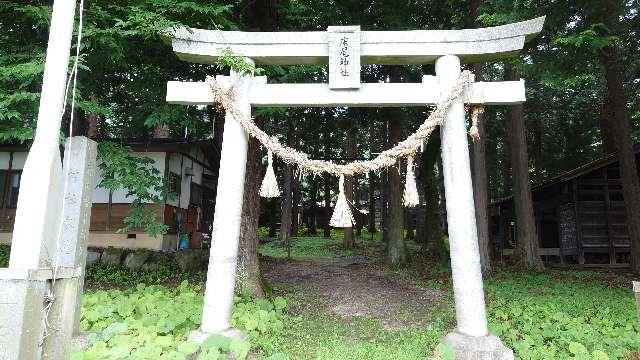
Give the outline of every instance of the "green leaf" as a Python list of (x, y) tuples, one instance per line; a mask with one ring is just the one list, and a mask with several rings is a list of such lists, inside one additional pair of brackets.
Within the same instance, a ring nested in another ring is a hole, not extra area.
[(231, 339), (227, 337), (220, 335), (216, 334), (208, 337), (201, 345), (201, 349), (205, 350), (214, 349), (218, 349), (224, 351), (229, 351), (230, 343), (231, 343)]
[(244, 360), (248, 354), (250, 350), (251, 346), (248, 342), (243, 340), (235, 338), (231, 340), (229, 348), (230, 352), (234, 354), (236, 359), (240, 360)]
[(591, 355), (593, 360), (609, 360), (609, 356), (604, 352), (600, 350), (594, 350)]
[(436, 348), (435, 351), (435, 359), (442, 360), (454, 360), (454, 353), (452, 347), (448, 345), (440, 343)]
[(576, 355), (588, 353), (586, 347), (582, 344), (578, 342), (573, 342), (573, 341), (569, 343), (568, 349), (571, 354)]
[(286, 308), (287, 304), (287, 302), (285, 298), (278, 296), (276, 297), (275, 297), (273, 301), (274, 307), (278, 310), (282, 310)]
[(196, 343), (191, 341), (187, 341), (180, 344), (177, 349), (181, 354), (188, 355), (195, 353), (199, 348), (200, 346)]
[(280, 353), (275, 353), (266, 358), (265, 360), (289, 360), (289, 359), (288, 355), (278, 352)]

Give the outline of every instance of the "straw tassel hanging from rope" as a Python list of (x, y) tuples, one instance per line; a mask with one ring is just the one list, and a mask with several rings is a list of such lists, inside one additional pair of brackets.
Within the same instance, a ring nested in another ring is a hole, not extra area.
[(480, 137), (480, 135), (478, 125), (479, 117), (485, 112), (484, 107), (481, 103), (480, 105), (473, 106), (471, 109), (471, 126), (469, 130), (469, 134), (472, 139), (473, 142), (477, 141)]
[(340, 175), (339, 182), (339, 193), (332, 216), (329, 224), (333, 227), (339, 227), (343, 228), (348, 227), (352, 227), (355, 222), (348, 203), (346, 197), (344, 190), (344, 175)]
[(407, 166), (406, 173), (405, 186), (403, 198), (404, 206), (407, 207), (414, 207), (419, 205), (419, 195), (417, 189), (415, 176), (414, 171), (414, 162), (413, 155), (409, 155), (407, 158)]
[(266, 172), (262, 183), (260, 188), (259, 195), (266, 198), (274, 198), (280, 196), (280, 191), (278, 187), (276, 178), (273, 167), (273, 154), (269, 149), (268, 154), (268, 163)]

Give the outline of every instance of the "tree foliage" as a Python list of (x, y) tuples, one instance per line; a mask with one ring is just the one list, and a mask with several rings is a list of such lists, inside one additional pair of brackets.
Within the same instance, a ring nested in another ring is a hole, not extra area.
[[(367, 3), (354, 1), (286, 0), (265, 2), (278, 10), (277, 22), (266, 14), (254, 13), (256, 2), (223, 0), (203, 2), (181, 0), (86, 0), (84, 38), (81, 51), (77, 109), (80, 118), (94, 113), (103, 120), (103, 134), (111, 138), (144, 137), (156, 125), (168, 125), (173, 135), (206, 138), (211, 134), (212, 120), (209, 114), (196, 107), (166, 105), (164, 83), (169, 80), (202, 80), (205, 76), (227, 71), (214, 65), (189, 64), (176, 58), (167, 42), (165, 30), (181, 26), (210, 29), (257, 30), (257, 20), (274, 23), (277, 31), (323, 31), (330, 25), (360, 25), (365, 30), (445, 29), (470, 27), (466, 2), (457, 0), (380, 1)], [(547, 15), (543, 32), (527, 44), (521, 56), (511, 62), (527, 81), (527, 100), (524, 113), (530, 157), (529, 169), (533, 180), (538, 183), (603, 155), (599, 115), (606, 92), (603, 67), (599, 55), (603, 47), (610, 45), (620, 49), (625, 65), (625, 89), (628, 96), (627, 105), (637, 139), (639, 118), (640, 74), (638, 0), (621, 2), (611, 9), (602, 1), (484, 0), (481, 6), (479, 20), (487, 27)], [(0, 5), (0, 41), (3, 50), (0, 54), (0, 141), (28, 140), (33, 136), (52, 1), (37, 0), (19, 1), (1, 0)], [(403, 136), (412, 131), (427, 114), (426, 109), (258, 109), (253, 115), (265, 118), (266, 131), (283, 139), (282, 125), (296, 119), (296, 127), (301, 129), (298, 148), (310, 154), (320, 155), (326, 132), (332, 144), (344, 144), (347, 130), (355, 122), (358, 140), (357, 158), (366, 158), (385, 146), (383, 132), (387, 118), (402, 118)], [(511, 193), (505, 137), (505, 107), (490, 107), (487, 114), (487, 164), (491, 201)], [(270, 82), (327, 82), (327, 66), (270, 66), (262, 66)], [(362, 82), (386, 81), (395, 71), (400, 81), (420, 81), (421, 74), (433, 72), (433, 65), (393, 67), (367, 64), (362, 71)], [(505, 62), (486, 63), (483, 70), (488, 81), (504, 79)], [(241, 65), (231, 53), (219, 65), (225, 67)], [(344, 149), (334, 145), (329, 155), (336, 158), (345, 157)], [(309, 193), (313, 182), (305, 178), (301, 183), (303, 195)], [(379, 133), (373, 136), (366, 130), (372, 122)], [(361, 178), (355, 188), (367, 189), (368, 184)], [(611, 14), (620, 14), (613, 26), (610, 20)], [(67, 112), (63, 131), (67, 132), (69, 116)]]

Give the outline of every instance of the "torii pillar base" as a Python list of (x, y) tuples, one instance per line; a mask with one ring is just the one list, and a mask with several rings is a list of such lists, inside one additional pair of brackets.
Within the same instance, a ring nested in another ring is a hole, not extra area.
[(464, 335), (458, 332), (451, 332), (441, 342), (453, 349), (455, 360), (513, 360), (514, 356), (513, 351), (504, 345), (498, 337), (493, 335), (489, 335), (480, 337)]

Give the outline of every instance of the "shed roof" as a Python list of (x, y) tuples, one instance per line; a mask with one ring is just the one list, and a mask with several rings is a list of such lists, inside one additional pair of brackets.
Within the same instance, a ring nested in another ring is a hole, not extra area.
[[(537, 185), (532, 187), (531, 191), (533, 192), (542, 190), (551, 186), (577, 178), (594, 170), (602, 168), (612, 164), (618, 162), (617, 155), (615, 153), (597, 159), (561, 173)], [(495, 200), (490, 204), (493, 206), (510, 200), (514, 197), (512, 195)], [(634, 150), (635, 154), (640, 153), (640, 144), (634, 144)]]

